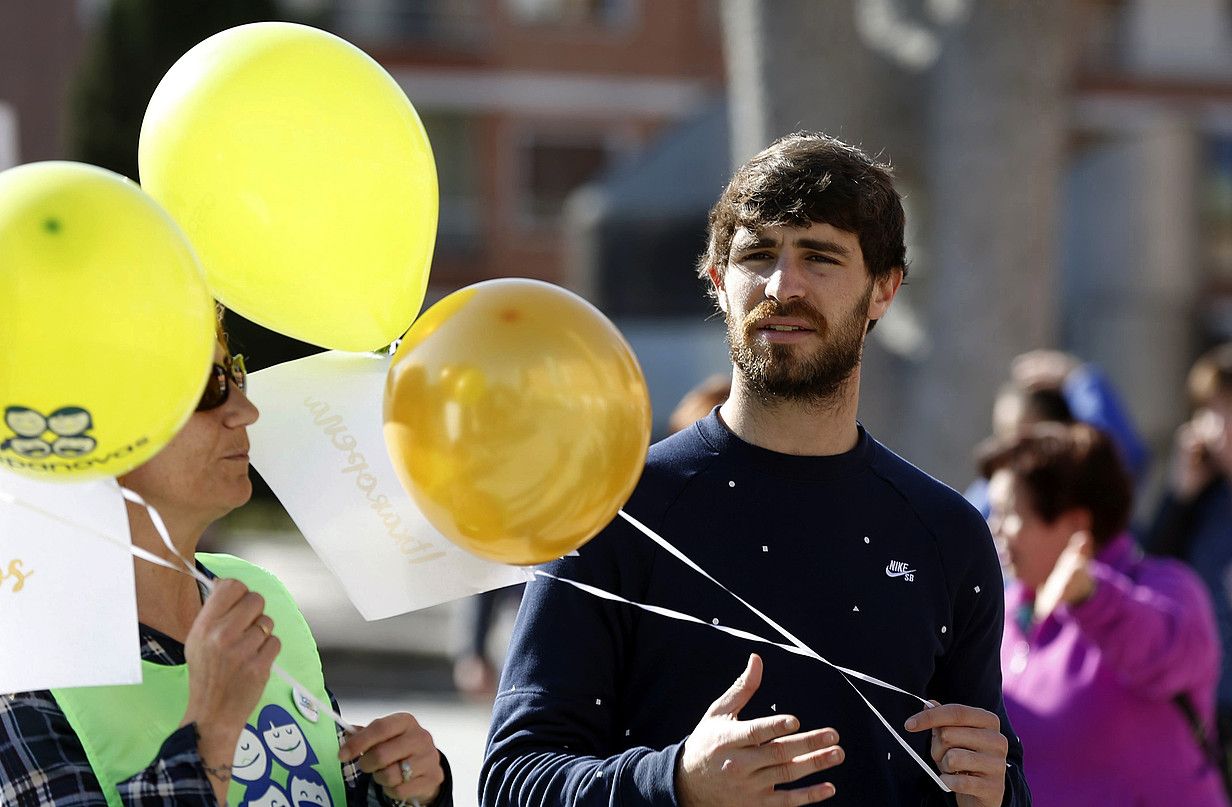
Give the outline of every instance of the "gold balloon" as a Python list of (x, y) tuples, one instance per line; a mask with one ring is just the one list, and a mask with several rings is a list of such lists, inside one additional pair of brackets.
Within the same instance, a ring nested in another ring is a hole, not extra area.
[(615, 326), (585, 300), (557, 286), (527, 279), (500, 279), (477, 284), (452, 294), (424, 313), (405, 337), (393, 359), (385, 392), (384, 433), (389, 454), (402, 482), (432, 524), (454, 542), (482, 558), (528, 566), (561, 557), (586, 542), (616, 516), (640, 477), (649, 443), (651, 412), (643, 375), (629, 347)]

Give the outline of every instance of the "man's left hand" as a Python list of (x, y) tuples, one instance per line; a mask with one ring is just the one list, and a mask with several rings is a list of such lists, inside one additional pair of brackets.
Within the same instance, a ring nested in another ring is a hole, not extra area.
[(347, 737), (339, 752), (339, 760), (348, 762), (358, 757), (360, 770), (373, 775), (374, 782), (382, 786), (388, 798), (407, 801), (414, 799), (425, 806), (437, 798), (444, 780), (444, 774), (439, 753), (430, 734), (409, 713), (397, 713), (378, 719)]
[(912, 732), (932, 730), (931, 755), (941, 773), (940, 778), (956, 795), (959, 807), (1000, 807), (1004, 797), (1009, 743), (1000, 730), (1000, 721), (996, 714), (983, 709), (957, 704), (935, 705), (909, 718), (905, 728)]

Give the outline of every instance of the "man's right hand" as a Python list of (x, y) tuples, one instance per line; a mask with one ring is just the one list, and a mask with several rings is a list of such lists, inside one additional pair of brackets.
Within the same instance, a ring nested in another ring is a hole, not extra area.
[(265, 600), (237, 580), (218, 580), (192, 625), (184, 646), (189, 676), (189, 700), (182, 724), (196, 723), (199, 736), (198, 747), (216, 790), (224, 801), (236, 744), (245, 724), (259, 701), (268, 681), (272, 665), (280, 649), (280, 641), (272, 635), (273, 621), (263, 613)]
[(842, 762), (844, 757), (835, 729), (827, 728), (798, 733), (799, 720), (790, 714), (743, 721), (737, 717), (761, 684), (762, 660), (753, 653), (745, 670), (727, 691), (713, 702), (685, 743), (676, 775), (678, 799), (682, 807), (747, 807), (751, 805), (779, 807), (797, 807), (826, 800), (835, 794), (834, 786), (827, 782), (790, 790), (774, 790), (776, 785), (792, 782), (815, 772), (828, 769)]

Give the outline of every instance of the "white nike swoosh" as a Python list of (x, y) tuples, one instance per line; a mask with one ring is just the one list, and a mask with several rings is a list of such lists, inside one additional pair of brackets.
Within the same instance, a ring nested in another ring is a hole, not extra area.
[(885, 572), (888, 576), (893, 578), (897, 577), (901, 577), (907, 574), (913, 573), (917, 570), (912, 569), (896, 572), (886, 569)]

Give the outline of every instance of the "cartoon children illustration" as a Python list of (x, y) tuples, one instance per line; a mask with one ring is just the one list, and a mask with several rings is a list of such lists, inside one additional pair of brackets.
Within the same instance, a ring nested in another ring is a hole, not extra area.
[(5, 423), (18, 437), (40, 437), (48, 428), (46, 419), (38, 412), (23, 406), (14, 406), (6, 407), (4, 418)]
[(332, 807), (332, 800), (326, 784), (322, 776), (316, 771), (311, 768), (292, 774), (289, 784), (289, 789), (293, 802), (293, 807)]
[(258, 717), (258, 729), (267, 749), (274, 759), (290, 771), (310, 767), (318, 762), (317, 758), (302, 730), (288, 711), (280, 706), (270, 703), (262, 709)]
[(271, 781), (250, 786), (245, 793), (245, 799), (241, 802), (240, 807), (292, 807), (292, 801), (285, 790)]
[(234, 780), (249, 784), (252, 791), (252, 786), (269, 778), (271, 767), (269, 754), (261, 738), (254, 727), (246, 724), (241, 733), (233, 758), (232, 775)]
[(48, 429), (46, 420), (38, 411), (22, 406), (10, 406), (5, 409), (4, 419), (5, 425), (17, 435), (0, 443), (0, 450), (10, 450), (24, 457), (35, 459), (47, 457), (52, 452), (51, 445), (40, 436)]
[(47, 417), (47, 428), (58, 436), (65, 437), (74, 437), (82, 435), (93, 426), (92, 419), (88, 411), (80, 407), (72, 406), (67, 406), (56, 410)]
[(96, 447), (97, 443), (93, 437), (85, 434), (93, 425), (91, 416), (88, 411), (80, 407), (70, 406), (58, 409), (50, 414), (47, 419), (47, 428), (58, 436), (52, 444), (52, 451), (59, 457), (77, 457), (88, 453)]

